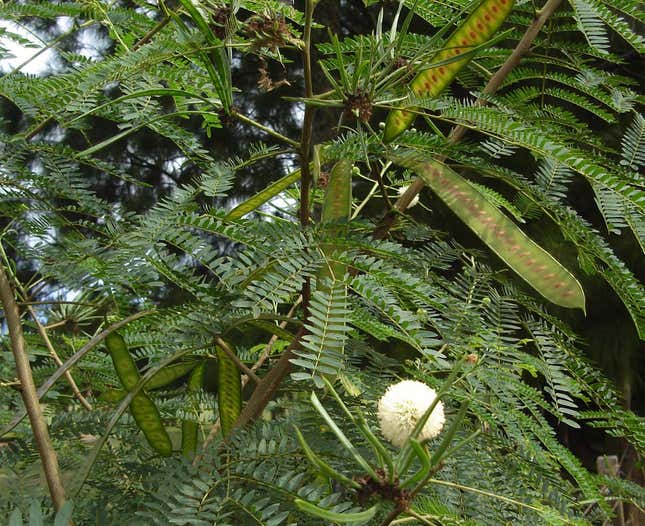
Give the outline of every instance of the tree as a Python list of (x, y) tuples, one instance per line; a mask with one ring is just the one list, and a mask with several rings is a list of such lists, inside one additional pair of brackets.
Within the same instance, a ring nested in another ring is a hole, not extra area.
[[(349, 5), (365, 15), (359, 32), (353, 33), (310, 0), (300, 8), (272, 1), (225, 4), (181, 0), (176, 3), (5, 3), (2, 18), (40, 24), (65, 15), (75, 21), (70, 32), (98, 26), (109, 36), (105, 57), (95, 62), (61, 48), (64, 67), (43, 78), (13, 72), (0, 78), (0, 89), (14, 118), (3, 132), (1, 296), (8, 330), (1, 371), (4, 515), (18, 525), (31, 501), (33, 516), (58, 511), (57, 523), (67, 523), (72, 500), (75, 523), (210, 524), (595, 524), (616, 515), (634, 521), (643, 500), (642, 488), (629, 480), (592, 473), (561, 440), (565, 430), (595, 429), (620, 440), (632, 463), (643, 451), (643, 421), (625, 406), (619, 392), (581, 353), (579, 336), (568, 326), (606, 300), (590, 295), (590, 275), (607, 283), (643, 338), (643, 286), (612, 248), (610, 232), (643, 250), (643, 119), (633, 78), (609, 72), (624, 60), (611, 51), (610, 36), (641, 52), (639, 6), (627, 1), (548, 0), (542, 7), (505, 1)], [(240, 198), (239, 185), (263, 169), (278, 172), (246, 199)], [(589, 219), (570, 188), (592, 195), (602, 226)], [(432, 213), (407, 212), (425, 185), (422, 202)], [(244, 76), (255, 67), (253, 94)], [(387, 390), (399, 378), (417, 380)], [(47, 484), (36, 484), (42, 465)]]

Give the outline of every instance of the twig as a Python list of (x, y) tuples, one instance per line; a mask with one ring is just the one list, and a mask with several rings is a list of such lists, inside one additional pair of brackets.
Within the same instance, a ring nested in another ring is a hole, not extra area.
[[(255, 372), (263, 365), (266, 360), (270, 355), (273, 346), (278, 339), (278, 335), (274, 334), (267, 343), (255, 364), (250, 369)], [(293, 317), (294, 314), (297, 308), (302, 302), (303, 299), (301, 294), (297, 299), (289, 311), (286, 316), (289, 318)], [(285, 320), (278, 325), (282, 329), (286, 328), (289, 321)]]
[(148, 42), (162, 29), (170, 22), (171, 18), (170, 16), (166, 16), (159, 22), (138, 41), (134, 45), (132, 49), (134, 51), (141, 47)]
[(276, 363), (262, 379), (261, 383), (257, 386), (241, 413), (236, 422), (234, 427), (242, 427), (260, 415), (277, 391), (281, 383), (288, 373), (291, 367), (290, 359), (294, 358), (293, 350), (299, 347), (301, 338), (305, 331), (304, 327), (301, 327), (290, 345), (284, 351)]
[(246, 376), (250, 378), (256, 385), (260, 383), (260, 378), (239, 359), (235, 353), (225, 341), (220, 337), (215, 335), (215, 342), (224, 352)]
[(66, 499), (56, 453), (51, 443), (46, 422), (38, 398), (25, 346), (24, 336), (20, 319), (20, 314), (11, 285), (5, 272), (4, 266), (0, 264), (0, 299), (2, 303), (7, 323), (12, 350), (16, 365), (16, 372), (21, 385), (21, 395), (29, 418), (37, 449), (38, 449), (50, 494), (56, 511), (63, 505)]
[(231, 110), (230, 115), (235, 118), (245, 123), (255, 127), (276, 138), (282, 141), (287, 143), (296, 148), (300, 148), (300, 143), (254, 120), (234, 110)]
[[(63, 363), (52, 344), (50, 339), (44, 326), (40, 323), (34, 310), (30, 305), (27, 309), (35, 323), (38, 331), (55, 363), (60, 367)], [(76, 397), (86, 410), (90, 411), (92, 410), (92, 406), (82, 394), (79, 389), (75, 381), (71, 375), (70, 371), (66, 371), (64, 375)]]
[[(546, 22), (559, 6), (562, 0), (548, 0), (542, 9), (537, 12), (533, 21), (509, 57), (491, 78), (483, 90), (483, 94), (492, 94), (496, 92), (510, 73), (520, 62), (524, 55), (528, 52), (533, 41)], [(381, 222), (374, 232), (374, 237), (378, 239), (384, 238), (395, 223), (398, 214), (406, 210), (410, 203), (425, 185), (421, 178), (417, 178), (411, 184), (407, 190), (399, 197), (392, 210), (384, 216)], [(459, 142), (467, 131), (467, 127), (460, 124), (451, 130), (448, 139), (451, 145)], [(476, 101), (476, 105), (483, 105), (487, 102), (481, 98)]]
[[(59, 322), (48, 327), (43, 326), (38, 319), (37, 315), (30, 302), (27, 302), (28, 298), (27, 292), (23, 286), (18, 280), (15, 275), (13, 280), (16, 287), (25, 301), (22, 305), (26, 305), (27, 310), (34, 321), (37, 327), (39, 333), (52, 358), (58, 366), (61, 366), (63, 363), (55, 349), (47, 333), (47, 329), (66, 323), (66, 321)], [(65, 376), (74, 394), (84, 408), (89, 411), (92, 411), (92, 406), (82, 394), (72, 376), (70, 371), (66, 371)]]
[[(305, 107), (300, 145), (301, 185), (300, 220), (302, 226), (306, 226), (309, 221), (309, 196), (311, 184), (311, 172), (309, 164), (313, 131), (313, 119), (316, 108), (310, 105)], [(303, 37), (304, 45), (302, 50), (305, 87), (305, 97), (309, 99), (313, 97), (313, 88), (311, 58), (311, 31), (313, 20), (314, 0), (305, 0), (305, 21)], [(305, 295), (305, 306), (307, 303), (308, 299)]]
[[(94, 337), (73, 355), (69, 358), (54, 372), (50, 378), (41, 385), (37, 392), (37, 399), (42, 398), (60, 377), (67, 371), (76, 365), (84, 355), (105, 339), (109, 334), (130, 322), (150, 314), (155, 311), (148, 310), (139, 312), (125, 318), (105, 329)], [(16, 416), (11, 422), (0, 431), (0, 437), (6, 434), (10, 431), (27, 415), (27, 411), (23, 411)]]

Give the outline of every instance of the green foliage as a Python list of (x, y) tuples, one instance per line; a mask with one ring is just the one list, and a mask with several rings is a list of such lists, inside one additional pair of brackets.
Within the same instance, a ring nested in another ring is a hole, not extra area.
[[(43, 76), (5, 70), (0, 82), (4, 118), (0, 123), (0, 258), (14, 284), (20, 308), (33, 307), (23, 318), (27, 349), (43, 407), (77, 524), (307, 525), (353, 523), (382, 524), (401, 502), (398, 483), (415, 497), (397, 512), (402, 524), (601, 524), (611, 518), (614, 501), (643, 507), (643, 490), (630, 480), (597, 475), (565, 445), (564, 434), (597, 430), (605, 453), (619, 440), (636, 457), (645, 451), (644, 420), (623, 406), (623, 394), (582, 352), (593, 339), (580, 314), (548, 304), (473, 237), (439, 200), (447, 190), (436, 183), (411, 213), (392, 208), (391, 196), (415, 175), (390, 160), (407, 156), (438, 165), (500, 216), (514, 232), (521, 228), (549, 251), (552, 268), (568, 269), (580, 279), (590, 316), (603, 315), (609, 291), (643, 339), (645, 292), (635, 273), (645, 242), (643, 178), (645, 131), (637, 76), (628, 70), (624, 57), (643, 50), (641, 6), (631, 0), (573, 0), (557, 9), (495, 93), (483, 90), (535, 18), (532, 2), (518, 2), (503, 23), (509, 29), (494, 40), (478, 41), (468, 61), (443, 55), (455, 28), (480, 4), (464, 0), (403, 2), (393, 6), (365, 2), (370, 28), (345, 35), (319, 31), (312, 45), (308, 31), (322, 29), (325, 17), (310, 3), (306, 14), (280, 1), (128, 3), (0, 2), (0, 16), (44, 35), (59, 64)], [(39, 452), (27, 419), (8, 426), (23, 407), (11, 353), (0, 353), (0, 523), (41, 520), (67, 521), (68, 505), (55, 518), (41, 475)], [(425, 444), (412, 441), (399, 451), (380, 441), (376, 401), (396, 378), (414, 378), (439, 391), (447, 415), (444, 432)], [(417, 126), (398, 135), (380, 131), (376, 120), (399, 107), (413, 108)], [(407, 89), (413, 78), (425, 80), (442, 60), (457, 76), (443, 92)], [(304, 116), (300, 137), (258, 106), (266, 88), (277, 113)], [(100, 60), (89, 60), (70, 44), (91, 29), (105, 46)], [(123, 348), (115, 350), (115, 332), (106, 343), (115, 361), (95, 339), (105, 328), (135, 312), (143, 314), (121, 329)], [(299, 89), (310, 46), (318, 78), (304, 97)], [(82, 410), (52, 351), (53, 347), (92, 407)], [(142, 166), (160, 154), (164, 173), (149, 181)], [(26, 37), (11, 25), (0, 37), (24, 44)], [(260, 418), (237, 428), (248, 403)], [(257, 86), (244, 86), (246, 64), (261, 78)], [(57, 19), (73, 20), (68, 33), (55, 38)], [(470, 134), (460, 143), (449, 135), (453, 126), (463, 126)], [(341, 117), (337, 129), (317, 129), (314, 106), (325, 126)], [(240, 128), (255, 130), (251, 140), (239, 139)], [(576, 299), (569, 306), (582, 307), (583, 295), (576, 287)], [(397, 222), (383, 231), (383, 215)], [(230, 354), (212, 342), (230, 342)], [(149, 438), (152, 427), (164, 444)]]

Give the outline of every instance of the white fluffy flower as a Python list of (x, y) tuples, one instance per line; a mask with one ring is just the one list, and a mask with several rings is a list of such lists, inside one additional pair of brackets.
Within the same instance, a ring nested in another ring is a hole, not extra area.
[[(422, 382), (410, 380), (405, 380), (390, 386), (378, 403), (378, 418), (383, 436), (395, 446), (402, 447), (411, 434), (416, 424), (436, 398), (436, 391)], [(438, 402), (429, 417), (417, 438), (420, 442), (437, 436), (441, 431), (445, 421), (443, 404)]]
[[(409, 205), (408, 208), (410, 208), (418, 204), (419, 200), (419, 194), (417, 194), (412, 200)], [(401, 196), (409, 187), (409, 185), (405, 185), (407, 186), (403, 186), (398, 189), (398, 195)]]

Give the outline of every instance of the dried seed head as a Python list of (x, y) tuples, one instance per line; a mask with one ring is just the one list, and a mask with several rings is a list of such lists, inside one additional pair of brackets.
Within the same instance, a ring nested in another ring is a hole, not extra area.
[(360, 89), (354, 94), (348, 96), (345, 102), (345, 108), (344, 113), (346, 117), (359, 119), (362, 123), (367, 123), (371, 117), (372, 113), (372, 103), (367, 93)]
[(212, 28), (213, 32), (220, 40), (224, 40), (226, 36), (226, 30), (228, 23), (230, 17), (232, 13), (230, 7), (223, 6), (215, 9), (212, 14), (213, 27)]
[(246, 34), (251, 39), (253, 49), (257, 50), (263, 48), (276, 52), (280, 48), (290, 44), (297, 44), (298, 40), (293, 35), (290, 28), (284, 18), (280, 16), (273, 17), (265, 14), (261, 15), (256, 15), (247, 20)]

